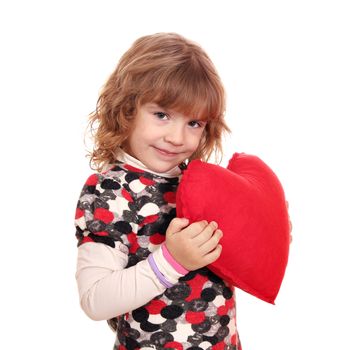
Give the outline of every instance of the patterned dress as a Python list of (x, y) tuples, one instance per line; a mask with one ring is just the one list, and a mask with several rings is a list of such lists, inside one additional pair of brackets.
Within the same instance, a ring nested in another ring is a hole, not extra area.
[[(178, 283), (139, 308), (123, 315), (117, 316), (118, 325), (114, 350), (157, 349), (187, 349), (191, 350), (208, 349), (241, 349), (236, 328), (236, 315), (234, 289), (205, 267), (191, 272), (179, 279)], [(179, 177), (169, 178), (135, 168), (130, 165), (119, 162), (107, 172), (91, 175), (83, 187), (77, 206), (76, 215), (76, 236), (78, 240), (78, 246), (86, 242), (100, 242), (115, 248), (115, 242), (121, 242), (129, 249), (127, 268), (145, 259), (165, 240), (165, 232), (170, 222), (175, 216), (175, 195), (179, 180)]]

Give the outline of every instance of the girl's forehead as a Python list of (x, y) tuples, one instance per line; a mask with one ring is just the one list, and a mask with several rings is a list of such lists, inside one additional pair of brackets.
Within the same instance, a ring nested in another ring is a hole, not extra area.
[(154, 102), (148, 102), (146, 103), (145, 103), (141, 106), (149, 109), (163, 108), (156, 103)]

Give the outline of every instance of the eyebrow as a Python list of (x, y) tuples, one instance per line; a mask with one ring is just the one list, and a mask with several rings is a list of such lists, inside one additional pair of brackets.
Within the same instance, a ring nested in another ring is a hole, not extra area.
[(146, 108), (150, 110), (157, 110), (161, 112), (163, 112), (167, 114), (172, 114), (173, 112), (174, 111), (165, 107), (163, 107), (157, 104), (158, 103), (151, 102), (146, 104)]

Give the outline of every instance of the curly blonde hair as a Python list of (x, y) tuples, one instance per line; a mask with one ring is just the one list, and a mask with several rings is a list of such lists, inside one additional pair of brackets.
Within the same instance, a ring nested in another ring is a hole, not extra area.
[(94, 148), (90, 155), (90, 168), (100, 170), (107, 164), (114, 163), (120, 148), (128, 138), (134, 125), (134, 119), (139, 106), (152, 101), (163, 108), (168, 108), (207, 121), (206, 126), (199, 147), (189, 160), (196, 159), (208, 160), (214, 152), (218, 159), (222, 154), (222, 134), (230, 131), (224, 120), (225, 106), (225, 92), (221, 81), (211, 60), (199, 45), (175, 33), (157, 33), (137, 39), (121, 58), (118, 64), (101, 91), (95, 111), (89, 115), (89, 124), (94, 142)]

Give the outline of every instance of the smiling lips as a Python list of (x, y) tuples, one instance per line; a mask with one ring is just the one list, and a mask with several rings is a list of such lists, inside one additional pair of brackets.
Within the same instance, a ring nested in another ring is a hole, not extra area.
[(159, 147), (154, 147), (159, 153), (165, 156), (172, 157), (176, 156), (180, 153), (171, 152), (163, 149), (157, 148)]

